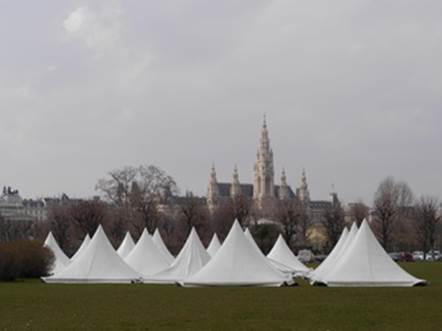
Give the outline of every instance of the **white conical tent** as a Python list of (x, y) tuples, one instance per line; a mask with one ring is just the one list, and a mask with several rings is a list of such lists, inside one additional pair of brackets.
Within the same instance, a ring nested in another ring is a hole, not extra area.
[(46, 283), (129, 283), (141, 280), (141, 275), (128, 266), (116, 252), (107, 238), (102, 227), (100, 225), (87, 247), (80, 255), (65, 268), (61, 271), (50, 277), (42, 278)]
[(54, 256), (54, 261), (52, 269), (50, 272), (52, 274), (56, 273), (64, 269), (70, 262), (70, 260), (61, 249), (58, 244), (53, 235), (50, 231), (44, 243), (44, 247), (45, 247), (49, 248), (52, 252)]
[(186, 287), (207, 286), (249, 286), (278, 287), (287, 284), (293, 283), (290, 276), (276, 270), (269, 264), (267, 259), (261, 252), (257, 250), (243, 232), (239, 223), (235, 221), (230, 231), (223, 244), (217, 253), (207, 264), (207, 265), (194, 275), (184, 280), (181, 284)]
[(169, 265), (173, 262), (175, 258), (170, 252), (164, 242), (158, 229), (157, 227), (152, 237), (153, 241), (159, 250), (161, 251)]
[(207, 249), (207, 251), (212, 258), (217, 252), (221, 246), (221, 244), (216, 233), (215, 232), (210, 243)]
[(133, 249), (125, 259), (125, 262), (130, 266), (136, 271), (143, 275), (144, 277), (148, 277), (159, 272), (164, 270), (170, 266), (170, 265), (166, 260), (161, 251), (157, 248), (147, 230), (145, 229), (142, 234), (137, 243)]
[(379, 243), (368, 225), (367, 221), (364, 220), (356, 236), (346, 252), (341, 255), (340, 259), (336, 266), (324, 277), (322, 282), (328, 286), (335, 287), (408, 287), (426, 283), (424, 280), (418, 279), (410, 275), (391, 259)]
[[(287, 274), (294, 274), (293, 270), (288, 266), (269, 258), (267, 258), (267, 261), (271, 266), (277, 270)], [(249, 229), (247, 227), (244, 232), (245, 236), (255, 249), (261, 253), (262, 255), (262, 252), (258, 245), (254, 239)]]
[(197, 232), (192, 228), (191, 232), (185, 244), (178, 255), (175, 260), (169, 268), (155, 275), (148, 279), (145, 279), (145, 282), (162, 283), (175, 283), (183, 280), (199, 271), (210, 259), (209, 255), (206, 251), (198, 236)]
[(336, 261), (342, 250), (342, 249), (346, 242), (349, 235), (349, 232), (346, 227), (345, 227), (341, 234), (340, 238), (332, 250), (328, 255), (326, 259), (313, 271), (307, 276), (314, 282), (321, 279), (327, 272), (331, 268), (335, 265)]
[(344, 255), (348, 250), (353, 241), (356, 236), (358, 232), (358, 227), (356, 223), (357, 222), (354, 222), (351, 227), (349, 232), (347, 238), (339, 251), (336, 257), (336, 263), (341, 259), (342, 255)]
[(272, 249), (267, 256), (268, 258), (288, 267), (295, 273), (300, 273), (298, 274), (305, 275), (311, 270), (308, 268), (297, 259), (286, 243), (281, 234), (280, 234)]
[(117, 248), (117, 253), (124, 259), (132, 250), (135, 246), (134, 240), (133, 239), (129, 231), (128, 231), (125, 236), (118, 249)]
[(88, 245), (91, 239), (89, 235), (90, 234), (86, 234), (86, 235), (82, 243), (76, 252), (71, 258), (71, 262), (77, 258), (85, 249)]
[(259, 249), (259, 247), (253, 237), (249, 229), (250, 228), (246, 228), (244, 231), (244, 233), (246, 237), (253, 245)]

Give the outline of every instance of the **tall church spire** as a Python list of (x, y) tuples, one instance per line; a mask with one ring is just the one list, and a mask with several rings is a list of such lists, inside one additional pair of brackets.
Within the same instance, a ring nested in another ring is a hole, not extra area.
[(306, 173), (304, 168), (303, 170), (301, 180), (301, 185), (299, 189), (299, 197), (300, 201), (305, 202), (309, 202), (310, 200), (310, 195), (308, 187)]
[(208, 206), (210, 211), (213, 211), (216, 207), (218, 203), (219, 195), (219, 191), (215, 167), (216, 166), (212, 165), (210, 176), (209, 184), (207, 194), (207, 200)]
[(270, 146), (270, 141), (266, 117), (264, 116), (262, 129), (261, 134), (260, 142), (257, 154), (257, 160), (255, 165), (254, 198), (256, 199), (261, 203), (265, 198), (274, 198), (274, 175), (273, 152)]

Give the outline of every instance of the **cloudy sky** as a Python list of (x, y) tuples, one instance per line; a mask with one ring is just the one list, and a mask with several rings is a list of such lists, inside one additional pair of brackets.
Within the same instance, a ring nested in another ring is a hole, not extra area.
[(389, 175), (406, 180), (417, 194), (432, 194), (442, 197), (442, 2), (438, 0), (342, 0), (338, 1), (258, 0), (169, 0), (162, 1), (122, 0), (49, 0), (31, 1), (1, 1), (0, 20), (1, 51), (0, 56), (0, 184), (16, 186), (27, 197), (67, 193), (73, 196), (93, 196), (96, 181), (110, 170), (126, 165), (155, 164), (174, 176), (182, 191), (189, 189), (205, 194), (211, 164), (216, 163), (219, 180), (230, 180), (234, 164), (238, 164), (241, 181), (251, 181), (263, 114), (267, 113), (277, 175), (284, 166), (291, 186), (299, 185), (302, 168), (307, 169), (312, 198), (325, 199), (334, 185), (345, 202), (361, 198), (370, 203), (379, 181)]

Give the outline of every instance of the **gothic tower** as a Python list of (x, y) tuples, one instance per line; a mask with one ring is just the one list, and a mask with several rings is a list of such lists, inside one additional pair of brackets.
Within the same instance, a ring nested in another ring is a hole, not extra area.
[(263, 201), (274, 197), (275, 194), (274, 189), (274, 173), (273, 152), (270, 146), (270, 142), (269, 135), (267, 127), (266, 119), (264, 116), (264, 120), (261, 135), (260, 144), (257, 153), (257, 160), (254, 169), (255, 173), (254, 186), (254, 199), (258, 200), (258, 205), (262, 206)]
[(215, 166), (213, 165), (211, 170), (209, 183), (207, 195), (207, 201), (208, 207), (211, 212), (213, 212), (216, 207), (218, 203), (219, 197), (219, 191), (216, 174)]
[(238, 196), (241, 195), (241, 187), (239, 179), (239, 175), (238, 170), (236, 165), (235, 165), (232, 182), (231, 185), (230, 191), (230, 195), (233, 199), (234, 198)]
[(308, 203), (310, 200), (310, 195), (307, 182), (306, 173), (303, 169), (301, 181), (301, 185), (299, 189), (299, 200), (304, 203)]

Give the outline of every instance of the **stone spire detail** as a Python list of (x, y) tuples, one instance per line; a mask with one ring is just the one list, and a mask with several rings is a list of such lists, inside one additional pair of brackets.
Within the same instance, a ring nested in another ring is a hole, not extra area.
[(268, 198), (273, 198), (275, 193), (274, 190), (274, 173), (273, 152), (270, 146), (269, 132), (268, 131), (266, 118), (264, 115), (264, 119), (261, 134), (260, 142), (257, 154), (257, 160), (254, 169), (255, 173), (254, 188), (254, 198), (258, 200), (259, 204), (264, 200)]
[(235, 165), (232, 182), (230, 190), (230, 196), (233, 198), (240, 195), (241, 193), (241, 185), (239, 179), (239, 175), (237, 166)]
[(285, 169), (283, 168), (281, 175), (281, 181), (279, 193), (279, 198), (282, 200), (288, 199), (289, 197), (289, 188), (287, 183), (287, 179)]
[(207, 203), (210, 211), (213, 211), (216, 207), (218, 203), (219, 195), (219, 191), (215, 167), (216, 166), (212, 165), (210, 176), (209, 184), (207, 194)]
[(301, 181), (301, 185), (299, 189), (299, 198), (301, 202), (309, 202), (310, 200), (310, 195), (308, 187), (305, 169), (303, 169)]

